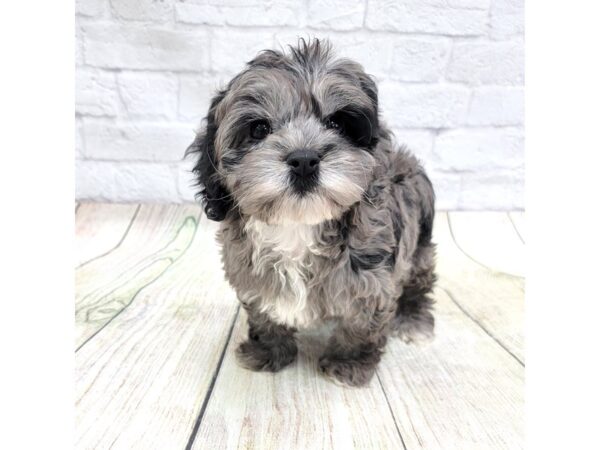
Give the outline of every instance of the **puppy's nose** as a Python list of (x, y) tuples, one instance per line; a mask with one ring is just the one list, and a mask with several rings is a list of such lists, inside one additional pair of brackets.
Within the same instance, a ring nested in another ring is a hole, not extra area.
[(286, 159), (287, 164), (291, 167), (291, 171), (295, 174), (304, 177), (313, 174), (318, 168), (320, 160), (318, 153), (312, 150), (296, 150), (289, 154)]

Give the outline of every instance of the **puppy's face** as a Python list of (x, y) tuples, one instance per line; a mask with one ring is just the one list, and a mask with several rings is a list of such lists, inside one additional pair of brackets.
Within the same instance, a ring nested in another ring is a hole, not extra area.
[(271, 224), (300, 223), (313, 224), (338, 217), (352, 205), (360, 200), (371, 179), (375, 162), (372, 152), (376, 142), (378, 124), (376, 86), (357, 63), (331, 58), (329, 50), (317, 41), (307, 45), (303, 43), (288, 55), (271, 51), (263, 52), (214, 99), (207, 120), (207, 128), (191, 148), (201, 153), (196, 171), (204, 188), (202, 192), (209, 217), (218, 220), (223, 218), (231, 207), (238, 207), (242, 213)]

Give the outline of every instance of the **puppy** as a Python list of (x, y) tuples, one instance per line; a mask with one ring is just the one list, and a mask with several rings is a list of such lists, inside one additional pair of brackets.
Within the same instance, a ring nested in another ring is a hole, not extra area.
[(389, 335), (396, 335), (408, 342), (426, 340), (433, 336), (434, 321), (430, 294), (434, 280), (434, 246), (431, 241), (434, 212), (434, 191), (423, 169), (409, 152), (393, 143), (391, 133), (378, 116), (378, 90), (372, 78), (355, 62), (334, 57), (327, 42), (301, 40), (287, 52), (267, 50), (260, 53), (212, 99), (204, 128), (187, 150), (198, 159), (194, 169), (200, 188), (199, 195), (209, 219), (221, 222), (218, 239), (222, 246), (222, 259), (226, 275), (248, 315), (248, 339), (237, 348), (238, 361), (248, 369), (276, 372), (296, 360), (295, 331), (332, 321), (336, 327), (318, 362), (321, 371), (335, 380), (353, 386), (365, 385), (372, 377)]

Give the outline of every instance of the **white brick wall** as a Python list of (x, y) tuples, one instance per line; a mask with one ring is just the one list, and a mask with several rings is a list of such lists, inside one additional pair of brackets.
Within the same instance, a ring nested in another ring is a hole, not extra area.
[(140, 201), (192, 202), (190, 161), (182, 161), (183, 153), (206, 110), (212, 94), (261, 49), (295, 43), (298, 36), (330, 38), (339, 54), (358, 60), (379, 81), (382, 115), (401, 143), (407, 143), (427, 167), (436, 188), (439, 209), (511, 209), (523, 207), (524, 166), (523, 143), (524, 99), (523, 0), (152, 0), (77, 0), (76, 45), (76, 154), (77, 198), (82, 199), (135, 202)]

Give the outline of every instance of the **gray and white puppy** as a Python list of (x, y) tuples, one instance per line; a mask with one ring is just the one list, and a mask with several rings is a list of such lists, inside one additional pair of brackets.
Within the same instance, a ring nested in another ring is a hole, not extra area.
[(264, 50), (212, 100), (204, 128), (187, 151), (198, 157), (194, 170), (201, 188), (199, 195), (209, 219), (221, 221), (219, 234), (225, 273), (249, 317), (249, 338), (236, 349), (240, 363), (251, 370), (277, 371), (296, 360), (295, 331), (334, 320), (336, 327), (318, 363), (322, 372), (338, 381), (358, 387), (371, 380), (389, 335), (397, 335), (407, 342), (432, 338), (434, 323), (429, 295), (434, 281), (434, 246), (431, 241), (434, 212), (434, 193), (431, 184), (417, 160), (403, 148), (398, 148), (378, 115), (377, 86), (358, 63), (334, 57), (327, 42), (301, 40), (287, 52)]

